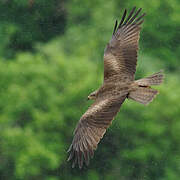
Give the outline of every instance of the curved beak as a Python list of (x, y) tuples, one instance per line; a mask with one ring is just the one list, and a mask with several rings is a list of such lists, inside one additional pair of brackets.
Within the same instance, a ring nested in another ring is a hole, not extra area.
[(89, 100), (90, 99), (88, 95), (87, 100)]

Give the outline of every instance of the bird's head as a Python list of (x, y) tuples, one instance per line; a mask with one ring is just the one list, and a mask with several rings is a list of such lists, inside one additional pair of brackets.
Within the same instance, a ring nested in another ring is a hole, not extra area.
[(97, 95), (97, 91), (92, 92), (88, 97), (87, 100), (95, 100)]

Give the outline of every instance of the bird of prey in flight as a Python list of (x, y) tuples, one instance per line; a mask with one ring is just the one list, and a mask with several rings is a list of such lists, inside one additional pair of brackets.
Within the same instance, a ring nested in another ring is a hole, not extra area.
[(84, 163), (88, 166), (90, 158), (92, 158), (94, 153), (100, 140), (103, 136), (107, 129), (118, 112), (122, 104), (126, 98), (136, 101), (145, 105), (149, 104), (151, 102), (158, 92), (158, 91), (150, 87), (153, 85), (158, 85), (162, 83), (163, 79), (163, 72), (161, 71), (154, 74), (148, 77), (137, 80), (135, 80), (135, 76), (137, 60), (138, 45), (140, 29), (143, 22), (143, 18), (145, 14), (140, 15), (141, 8), (136, 11), (136, 7), (135, 6), (126, 18), (127, 10), (125, 10), (119, 25), (116, 19), (112, 37), (112, 38), (106, 46), (104, 53), (104, 80), (102, 86), (97, 90), (91, 93), (87, 98), (94, 100), (94, 102), (80, 119), (74, 131), (74, 137), (72, 143), (69, 148), (68, 152), (70, 153), (68, 160), (72, 160), (72, 167), (74, 167), (77, 163), (81, 169)]

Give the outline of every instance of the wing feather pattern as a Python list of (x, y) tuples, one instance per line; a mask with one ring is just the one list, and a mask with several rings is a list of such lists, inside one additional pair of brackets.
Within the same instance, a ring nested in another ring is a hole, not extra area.
[(113, 119), (119, 110), (121, 105), (124, 101), (126, 97), (126, 95), (119, 98), (114, 98), (99, 100), (95, 101), (81, 118), (74, 132), (74, 137), (71, 145), (68, 151), (70, 154), (68, 160), (68, 161), (72, 160), (73, 161), (72, 166), (74, 168), (77, 163), (79, 166), (79, 168), (82, 168), (84, 161), (87, 166), (89, 163), (90, 157), (92, 158), (99, 142), (102, 137), (111, 123)]
[(132, 81), (134, 80), (134, 75), (136, 70), (137, 58), (138, 45), (140, 29), (140, 25), (144, 22), (143, 18), (145, 15), (145, 13), (138, 17), (141, 11), (141, 8), (139, 9), (135, 12), (136, 7), (134, 7), (127, 18), (126, 20), (126, 17), (127, 11), (125, 10), (121, 20), (117, 28), (117, 22), (115, 25), (112, 38), (105, 48), (104, 57), (104, 80), (105, 82), (118, 81), (118, 82), (123, 80)]

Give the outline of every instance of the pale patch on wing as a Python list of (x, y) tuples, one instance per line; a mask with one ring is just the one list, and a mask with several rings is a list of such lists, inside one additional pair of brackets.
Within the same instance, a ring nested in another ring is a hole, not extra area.
[(104, 68), (109, 68), (117, 72), (119, 71), (119, 63), (118, 63), (116, 58), (115, 57), (112, 53), (107, 53), (104, 55), (105, 61), (105, 63), (107, 67)]
[(92, 105), (94, 106), (90, 106), (90, 107), (82, 117), (83, 119), (84, 116), (88, 116), (88, 115), (96, 112), (96, 113), (102, 110), (109, 100), (110, 99), (103, 99), (99, 101), (97, 101), (97, 102)]

